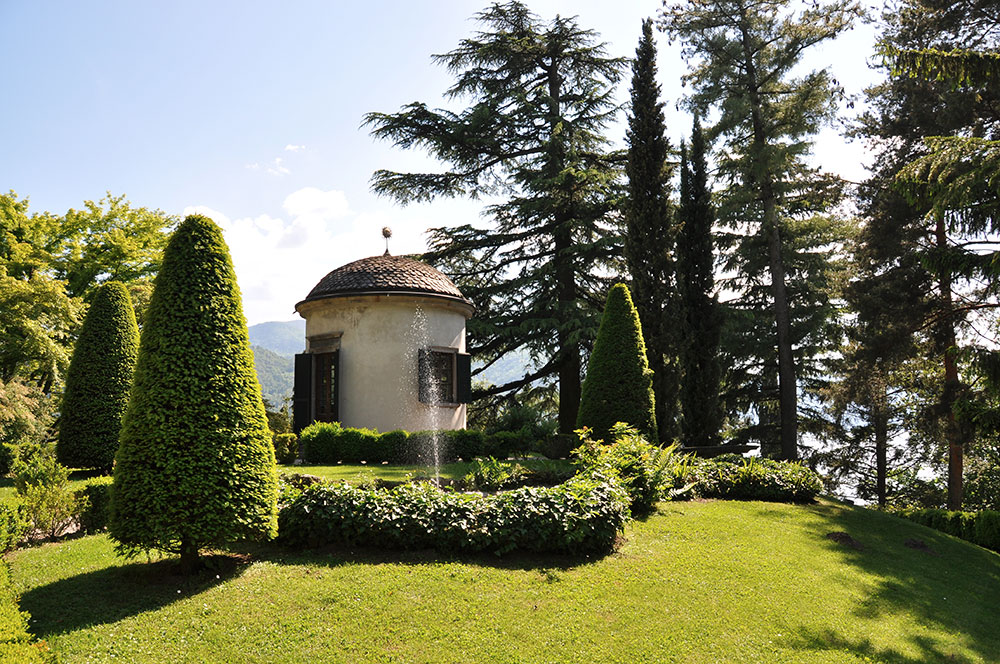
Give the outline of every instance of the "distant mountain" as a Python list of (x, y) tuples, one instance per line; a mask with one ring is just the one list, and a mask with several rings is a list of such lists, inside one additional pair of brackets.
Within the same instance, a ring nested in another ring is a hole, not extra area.
[(276, 321), (260, 323), (249, 327), (249, 336), (251, 345), (260, 346), (280, 355), (290, 357), (302, 352), (305, 347), (305, 321), (301, 319), (289, 321)]
[(294, 374), (294, 358), (281, 355), (261, 346), (252, 346), (257, 375), (262, 389), (263, 395), (276, 409), (283, 404), (285, 398), (290, 398), (292, 393)]
[[(496, 385), (502, 385), (508, 382), (519, 379), (530, 372), (531, 366), (530, 356), (527, 350), (523, 349), (507, 354), (481, 373), (474, 376), (474, 381), (482, 381)], [(473, 368), (478, 368), (482, 364), (476, 363)]]

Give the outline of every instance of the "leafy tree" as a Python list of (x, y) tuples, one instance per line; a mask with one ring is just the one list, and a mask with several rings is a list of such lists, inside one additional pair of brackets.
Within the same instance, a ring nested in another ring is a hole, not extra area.
[[(824, 198), (822, 182), (805, 166), (803, 158), (810, 148), (810, 138), (833, 111), (834, 84), (827, 70), (814, 71), (795, 79), (792, 73), (809, 47), (838, 35), (860, 11), (857, 5), (846, 0), (810, 5), (797, 13), (781, 0), (690, 0), (665, 5), (661, 15), (661, 26), (671, 37), (684, 41), (684, 56), (692, 65), (685, 78), (694, 86), (690, 104), (703, 115), (717, 108), (720, 117), (712, 133), (723, 138), (725, 144), (718, 161), (719, 175), (732, 184), (720, 210), (723, 220), (732, 225), (748, 224), (752, 227), (740, 249), (746, 254), (750, 244), (765, 255), (777, 361), (776, 375), (779, 406), (781, 456), (790, 460), (798, 457), (798, 388), (786, 250), (789, 220), (797, 215), (806, 198)], [(804, 206), (813, 209), (820, 206), (815, 199)]]
[(624, 210), (626, 226), (624, 254), (631, 279), (633, 297), (642, 325), (649, 365), (653, 372), (653, 386), (657, 411), (656, 416), (661, 441), (676, 438), (678, 382), (678, 348), (680, 341), (675, 329), (678, 309), (675, 269), (673, 258), (676, 243), (674, 215), (670, 200), (671, 168), (668, 161), (670, 146), (667, 139), (659, 85), (656, 78), (656, 48), (652, 32), (652, 19), (645, 19), (642, 25), (642, 33), (632, 66), (631, 102), (626, 139), (628, 144), (626, 168), (627, 188)]
[(119, 282), (106, 282), (97, 289), (75, 346), (67, 377), (61, 412), (59, 438), (56, 450), (59, 462), (70, 467), (94, 468), (110, 472), (118, 446), (122, 418), (127, 407), (139, 341), (139, 334), (128, 290)]
[(690, 156), (682, 143), (680, 201), (678, 216), (679, 232), (676, 253), (681, 338), (680, 371), (681, 440), (685, 446), (717, 445), (722, 422), (722, 413), (719, 398), (721, 372), (719, 349), (722, 325), (722, 314), (714, 289), (713, 225), (715, 218), (709, 185), (705, 141), (697, 116), (692, 129)]
[(396, 114), (369, 113), (364, 120), (377, 138), (386, 139), (403, 148), (422, 147), (450, 167), (438, 173), (398, 173), (380, 169), (373, 176), (373, 190), (404, 203), (456, 196), (503, 196), (507, 199), (485, 209), (493, 223), (483, 229), (470, 225), (432, 230), (428, 260), (441, 266), (477, 306), (476, 316), (469, 322), (470, 349), (482, 362), (480, 371), (515, 349), (528, 348), (535, 362), (534, 371), (520, 379), (479, 391), (476, 396), (488, 396), (522, 388), (539, 379), (558, 378), (560, 430), (568, 433), (575, 424), (580, 396), (581, 354), (594, 338), (603, 294), (610, 283), (607, 266), (620, 251), (618, 234), (610, 232), (617, 207), (618, 169), (602, 132), (616, 111), (612, 88), (619, 79), (624, 60), (609, 57), (594, 32), (580, 28), (575, 19), (558, 17), (545, 24), (517, 1), (492, 5), (475, 16), (485, 29), (462, 41), (456, 50), (433, 58), (456, 75), (456, 82), (447, 92), (448, 98), (466, 100), (469, 105), (459, 111), (435, 110), (415, 101)]
[(275, 534), (277, 485), (274, 455), (259, 386), (255, 374), (241, 300), (230, 256), (218, 227), (206, 217), (190, 216), (180, 225), (167, 246), (154, 289), (140, 343), (132, 394), (123, 422), (114, 476), (110, 528), (118, 553), (128, 556), (152, 548), (180, 554), (182, 567), (190, 571), (197, 565), (199, 548), (242, 538), (267, 537)]
[(868, 92), (871, 110), (861, 118), (858, 132), (872, 143), (876, 157), (872, 176), (860, 193), (867, 221), (859, 254), (868, 267), (856, 287), (862, 294), (858, 319), (873, 331), (865, 341), (875, 356), (892, 361), (908, 353), (937, 358), (936, 386), (920, 406), (925, 415), (922, 436), (934, 435), (948, 462), (948, 506), (958, 510), (962, 500), (963, 455), (975, 432), (975, 424), (960, 413), (977, 409), (966, 404), (974, 397), (960, 367), (961, 356), (978, 345), (974, 339), (992, 324), (988, 310), (996, 306), (995, 234), (996, 187), (987, 176), (991, 163), (988, 142), (997, 137), (997, 106), (999, 89), (994, 84), (973, 88), (966, 85), (980, 74), (983, 67), (962, 65), (969, 55), (954, 54), (954, 49), (996, 49), (997, 43), (998, 7), (993, 3), (906, 0), (883, 15), (882, 51), (901, 55), (895, 67), (916, 74), (925, 73), (929, 64), (940, 66), (934, 77), (896, 75)]
[(652, 372), (648, 367), (646, 350), (640, 320), (628, 289), (624, 284), (617, 284), (610, 290), (596, 341), (588, 365), (583, 390), (577, 426), (592, 428), (595, 438), (608, 440), (612, 427), (620, 421), (633, 426), (651, 442), (657, 443), (654, 396), (652, 389)]

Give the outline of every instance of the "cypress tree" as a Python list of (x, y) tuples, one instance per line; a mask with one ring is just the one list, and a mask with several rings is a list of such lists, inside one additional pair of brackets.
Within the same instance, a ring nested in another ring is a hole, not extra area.
[(131, 300), (127, 288), (120, 282), (106, 282), (98, 288), (82, 326), (67, 374), (57, 447), (58, 462), (70, 467), (94, 468), (110, 472), (118, 446), (122, 419), (127, 406), (139, 342), (139, 333)]
[(674, 251), (675, 233), (669, 196), (670, 167), (667, 160), (670, 148), (665, 132), (665, 122), (656, 75), (656, 49), (652, 33), (652, 19), (645, 19), (642, 25), (642, 33), (632, 66), (631, 105), (626, 139), (628, 144), (626, 172), (628, 193), (624, 211), (627, 231), (624, 244), (624, 253), (632, 284), (632, 290), (647, 345), (647, 361), (653, 372), (653, 386), (656, 403), (656, 417), (661, 441), (675, 438), (677, 431), (675, 413), (678, 393), (677, 338), (669, 321), (676, 319), (677, 308), (674, 265), (671, 257)]
[(239, 539), (274, 536), (276, 529), (276, 473), (274, 456), (233, 266), (220, 230), (209, 218), (191, 215), (181, 224), (168, 243), (146, 315), (130, 402), (124, 418), (114, 477), (110, 531), (121, 556), (156, 549), (180, 554), (182, 568), (191, 572), (198, 563), (198, 549)]
[(691, 137), (691, 153), (689, 159), (686, 147), (682, 145), (679, 229), (676, 255), (681, 327), (680, 370), (681, 440), (685, 446), (701, 446), (718, 444), (722, 416), (719, 402), (720, 372), (719, 351), (722, 319), (714, 289), (714, 268), (712, 231), (714, 216), (708, 185), (704, 135), (696, 116)]
[(618, 422), (625, 422), (635, 427), (654, 444), (658, 441), (652, 385), (652, 372), (648, 366), (640, 320), (627, 286), (619, 282), (610, 290), (583, 386), (577, 427), (591, 427), (595, 438), (606, 438), (611, 427)]

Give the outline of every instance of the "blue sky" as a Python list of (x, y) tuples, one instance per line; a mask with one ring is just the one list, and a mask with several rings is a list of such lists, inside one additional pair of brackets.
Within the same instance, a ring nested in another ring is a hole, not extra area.
[[(373, 141), (359, 124), (366, 111), (394, 111), (412, 100), (438, 106), (451, 78), (429, 55), (448, 51), (477, 27), (470, 17), (485, 6), (484, 0), (335, 2), (297, 1), (281, 2), (43, 2), (0, 0), (0, 69), (7, 97), (0, 110), (0, 189), (29, 197), (33, 211), (62, 212), (109, 192), (126, 195), (135, 204), (179, 214), (198, 210), (210, 214), (223, 228), (233, 253), (249, 323), (294, 318), (293, 307), (329, 269), (384, 250), (380, 230), (385, 224), (394, 228), (393, 253), (420, 252), (426, 228), (477, 221), (481, 202), (443, 201), (403, 208), (370, 193), (367, 182), (375, 169), (413, 170), (435, 167), (425, 156)], [(633, 56), (642, 18), (656, 13), (659, 2), (632, 0), (529, 1), (528, 5), (545, 20), (558, 14), (579, 16), (580, 25), (600, 32), (612, 55)], [(876, 79), (864, 63), (871, 50), (872, 28), (866, 25), (810, 56), (810, 67), (830, 67), (852, 94)], [(856, 180), (862, 176), (863, 145), (844, 145), (832, 128), (817, 141), (816, 163)], [(659, 66), (675, 144), (688, 130), (691, 120), (673, 110), (685, 65), (661, 36)], [(622, 101), (627, 97), (627, 79), (618, 89)], [(620, 142), (624, 127), (609, 132)]]

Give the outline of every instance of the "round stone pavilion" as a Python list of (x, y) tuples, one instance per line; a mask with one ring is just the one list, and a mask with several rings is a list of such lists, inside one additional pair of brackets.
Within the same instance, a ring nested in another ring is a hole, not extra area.
[(315, 421), (337, 421), (346, 427), (367, 427), (383, 432), (398, 429), (413, 431), (465, 428), (470, 386), (470, 357), (465, 351), (465, 324), (475, 309), (446, 275), (428, 265), (404, 256), (386, 254), (362, 259), (337, 268), (325, 276), (295, 308), (306, 321), (306, 351), (295, 358), (294, 423), (296, 432)]

